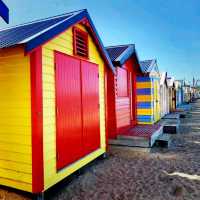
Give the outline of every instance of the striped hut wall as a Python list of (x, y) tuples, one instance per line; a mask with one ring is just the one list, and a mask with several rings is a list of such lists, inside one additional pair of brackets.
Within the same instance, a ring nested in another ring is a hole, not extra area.
[(153, 80), (149, 77), (137, 77), (137, 81), (136, 85), (137, 91), (137, 118), (138, 124), (153, 124), (154, 120), (154, 116), (153, 107), (154, 106), (153, 99), (154, 91), (152, 81)]

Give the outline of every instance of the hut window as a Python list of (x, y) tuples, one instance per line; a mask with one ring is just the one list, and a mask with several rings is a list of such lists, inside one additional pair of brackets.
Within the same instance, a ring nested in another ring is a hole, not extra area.
[(75, 27), (73, 29), (73, 47), (74, 55), (82, 57), (88, 58), (88, 33), (85, 32), (80, 29), (79, 29)]
[(122, 68), (118, 68), (117, 71), (117, 96), (120, 97), (127, 97), (128, 95), (128, 75), (127, 70), (126, 70)]

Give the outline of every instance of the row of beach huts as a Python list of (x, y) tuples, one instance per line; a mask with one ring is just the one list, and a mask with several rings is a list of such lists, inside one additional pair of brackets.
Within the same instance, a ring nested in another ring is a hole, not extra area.
[(155, 127), (158, 121), (167, 114), (181, 110), (183, 105), (189, 103), (197, 97), (197, 91), (183, 80), (177, 80), (171, 77), (166, 73), (161, 73), (156, 59), (140, 61), (134, 44), (110, 46), (105, 48), (86, 9), (61, 15), (32, 22), (9, 28), (0, 31), (0, 184), (6, 186), (35, 194), (40, 194), (81, 168), (96, 158), (105, 154), (111, 141), (117, 141), (119, 136), (142, 137)]

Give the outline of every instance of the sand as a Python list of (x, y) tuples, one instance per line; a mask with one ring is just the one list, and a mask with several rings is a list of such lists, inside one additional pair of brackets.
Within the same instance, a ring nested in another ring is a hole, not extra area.
[[(73, 176), (72, 178), (58, 185), (46, 194), (46, 199), (51, 200), (112, 200), (168, 200), (200, 200), (200, 100), (196, 103), (192, 104), (193, 109), (185, 119), (181, 119), (181, 133), (173, 136), (172, 146), (168, 149), (164, 148), (153, 148), (151, 152), (145, 151), (135, 151), (131, 148), (111, 148), (108, 154), (108, 158), (104, 159), (99, 159), (88, 166), (78, 175)], [(21, 199), (26, 200), (30, 199), (10, 191), (0, 190), (0, 200)]]

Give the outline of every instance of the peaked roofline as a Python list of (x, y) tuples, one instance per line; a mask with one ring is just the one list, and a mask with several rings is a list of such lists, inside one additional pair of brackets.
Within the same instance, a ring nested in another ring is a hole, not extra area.
[(46, 17), (41, 19), (37, 19), (32, 21), (27, 22), (15, 25), (3, 28), (0, 28), (0, 32), (1, 31), (7, 30), (15, 28), (22, 26), (29, 25), (34, 23), (41, 22), (49, 20), (54, 19), (61, 17), (67, 16), (71, 14), (73, 14), (84, 11), (85, 10), (87, 9), (81, 9), (79, 10), (73, 11), (66, 13), (57, 15), (50, 17)]
[(118, 45), (106, 46), (106, 49), (115, 48), (128, 46), (127, 49), (124, 50), (113, 62), (114, 65), (117, 66), (121, 66), (133, 55), (135, 55), (138, 62), (139, 67), (141, 72), (142, 72), (140, 65), (139, 59), (135, 46), (135, 44), (125, 44), (121, 45)]
[[(167, 72), (161, 72), (160, 75), (161, 79), (160, 77), (160, 85), (163, 85), (165, 83), (168, 89), (167, 75)], [(163, 78), (165, 79), (163, 80), (162, 81), (162, 76), (165, 76)]]
[(18, 27), (36, 23), (49, 20), (54, 19), (61, 17), (65, 17), (66, 15), (66, 18), (51, 26), (29, 37), (25, 38), (17, 43), (15, 44), (17, 45), (24, 44), (26, 54), (27, 53), (29, 53), (39, 46), (40, 46), (44, 44), (53, 38), (57, 36), (75, 24), (80, 22), (84, 20), (86, 20), (89, 25), (87, 28), (88, 30), (91, 34), (99, 50), (102, 57), (105, 61), (108, 66), (110, 67), (113, 72), (115, 72), (115, 69), (106, 50), (94, 25), (86, 9), (82, 9), (84, 10), (73, 11), (73, 12), (66, 13), (62, 15), (58, 15), (53, 17), (43, 19), (34, 21), (16, 26), (5, 29), (6, 30), (7, 30)]
[(131, 46), (135, 46), (135, 44), (120, 44), (118, 45), (114, 45), (106, 46), (106, 48), (115, 48), (120, 47)]
[(67, 19), (43, 33), (38, 36), (35, 38), (34, 38), (25, 44), (25, 48), (28, 53), (37, 47), (43, 44), (52, 38), (61, 33), (73, 25), (79, 22), (85, 18), (86, 19), (87, 19), (92, 29), (92, 31), (91, 31), (96, 40), (101, 51), (103, 57), (106, 61), (108, 65), (112, 70), (113, 72), (115, 71), (111, 61), (107, 53), (96, 29), (86, 9), (84, 9), (77, 14), (72, 17)]
[(150, 70), (148, 71), (152, 71), (153, 67), (156, 62), (157, 65), (157, 63), (156, 59), (150, 59), (146, 60), (140, 61), (140, 63), (145, 62), (151, 62), (150, 66), (149, 67)]
[(121, 45), (109, 46), (105, 47), (106, 49), (117, 48), (122, 47), (126, 47), (127, 45), (127, 48), (113, 61), (114, 66), (115, 65), (123, 65), (126, 61), (126, 60), (130, 58), (131, 56), (135, 51), (135, 45), (133, 44), (123, 44), (125, 45)]
[(157, 64), (157, 59), (150, 59), (146, 60), (140, 61), (141, 69), (142, 67), (142, 63), (145, 62), (151, 62), (149, 67), (148, 68), (148, 69), (145, 73), (143, 70), (143, 73), (148, 74), (150, 74), (154, 68), (154, 67), (156, 63), (157, 68), (157, 72), (159, 75), (159, 70)]
[[(174, 77), (167, 77), (168, 85), (170, 87), (175, 87), (175, 81)], [(172, 83), (172, 84), (171, 85), (171, 83)]]
[[(49, 29), (50, 30), (55, 27), (56, 27), (66, 21), (73, 17), (73, 15), (67, 18), (68, 19), (63, 19), (63, 20), (58, 22), (55, 24), (54, 24), (47, 28), (43, 30), (42, 30), (39, 32), (25, 39), (20, 42), (19, 43), (19, 44), (23, 44), (28, 42), (37, 37), (38, 35), (39, 37), (42, 33), (46, 33)], [(53, 19), (57, 19), (55, 18), (50, 18)]]

